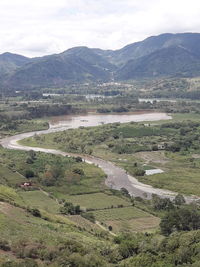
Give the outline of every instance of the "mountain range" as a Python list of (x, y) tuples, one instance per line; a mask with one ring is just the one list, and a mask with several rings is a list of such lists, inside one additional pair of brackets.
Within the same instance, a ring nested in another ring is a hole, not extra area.
[(155, 36), (153, 36), (141, 41), (126, 46), (118, 50), (104, 50), (96, 48), (80, 47), (75, 47), (58, 54), (35, 58), (28, 58), (23, 56), (10, 53), (5, 53), (0, 55), (0, 87), (12, 89), (31, 89), (45, 87), (57, 87), (64, 86), (71, 83), (96, 82), (121, 81), (146, 78), (173, 77), (191, 77), (200, 75), (200, 33), (185, 33), (173, 34), (168, 33)]

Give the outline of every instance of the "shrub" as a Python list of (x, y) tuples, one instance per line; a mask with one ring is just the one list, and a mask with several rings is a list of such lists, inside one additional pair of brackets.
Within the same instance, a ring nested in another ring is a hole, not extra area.
[(145, 170), (137, 168), (134, 170), (134, 175), (139, 176), (144, 176), (145, 172)]
[(177, 205), (181, 205), (185, 203), (185, 199), (183, 195), (179, 194), (177, 195), (176, 196), (174, 200), (174, 203)]
[(34, 174), (33, 170), (26, 170), (25, 172), (25, 176), (26, 178), (30, 178), (34, 177), (35, 174)]
[(68, 214), (73, 215), (80, 214), (81, 212), (80, 206), (78, 205), (74, 206), (73, 204), (69, 202), (65, 202), (63, 207), (60, 208), (60, 212), (63, 214)]

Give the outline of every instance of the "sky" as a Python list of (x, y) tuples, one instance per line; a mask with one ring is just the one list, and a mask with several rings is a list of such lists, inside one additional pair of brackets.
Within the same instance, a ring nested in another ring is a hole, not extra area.
[(128, 44), (145, 39), (150, 36), (168, 32), (174, 33), (183, 32), (200, 32), (200, 0), (0, 0), (0, 53), (9, 52), (20, 54), (30, 57), (41, 56), (61, 52), (75, 46), (85, 46), (106, 49), (118, 49)]

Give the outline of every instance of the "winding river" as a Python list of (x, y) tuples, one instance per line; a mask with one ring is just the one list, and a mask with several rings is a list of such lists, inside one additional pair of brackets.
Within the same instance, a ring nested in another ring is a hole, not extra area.
[[(48, 149), (37, 147), (33, 147), (23, 146), (17, 142), (21, 140), (35, 135), (48, 134), (48, 133), (57, 132), (69, 129), (83, 127), (95, 126), (103, 124), (119, 122), (121, 123), (135, 121), (133, 122), (168, 120), (172, 117), (164, 113), (153, 112), (151, 113), (138, 112), (133, 114), (113, 114), (109, 115), (101, 114), (97, 114), (75, 115), (55, 117), (49, 122), (49, 126), (50, 126), (48, 130), (28, 132), (5, 138), (0, 140), (0, 144), (5, 148), (10, 149), (24, 150), (28, 151), (31, 150), (60, 155), (67, 156), (77, 156), (76, 154), (70, 153), (66, 153), (62, 151), (53, 149)], [(125, 170), (117, 166), (111, 162), (92, 156), (86, 155), (81, 155), (85, 162), (99, 166), (105, 173), (107, 175), (107, 179), (105, 180), (105, 184), (109, 187), (113, 189), (119, 190), (125, 187), (132, 196), (138, 196), (149, 199), (151, 198), (152, 194), (156, 194), (163, 198), (168, 198), (173, 199), (177, 193), (167, 190), (157, 188), (153, 188), (153, 187), (140, 182), (134, 177), (127, 174)], [(193, 196), (185, 196), (186, 202), (189, 203), (198, 199), (197, 197)]]

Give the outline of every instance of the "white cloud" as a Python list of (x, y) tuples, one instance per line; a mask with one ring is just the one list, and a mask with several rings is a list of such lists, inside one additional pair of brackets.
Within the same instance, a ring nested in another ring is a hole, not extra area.
[(86, 45), (90, 47), (99, 47), (105, 49), (117, 49), (129, 43), (141, 40), (149, 36), (167, 32), (184, 32), (189, 31), (196, 32), (200, 32), (200, 22), (199, 18), (200, 10), (200, 2), (196, 0), (167, 0), (75, 0), (0, 0), (0, 53), (7, 51), (23, 54), (29, 56), (38, 56), (46, 54), (58, 53), (71, 47), (81, 45)]

